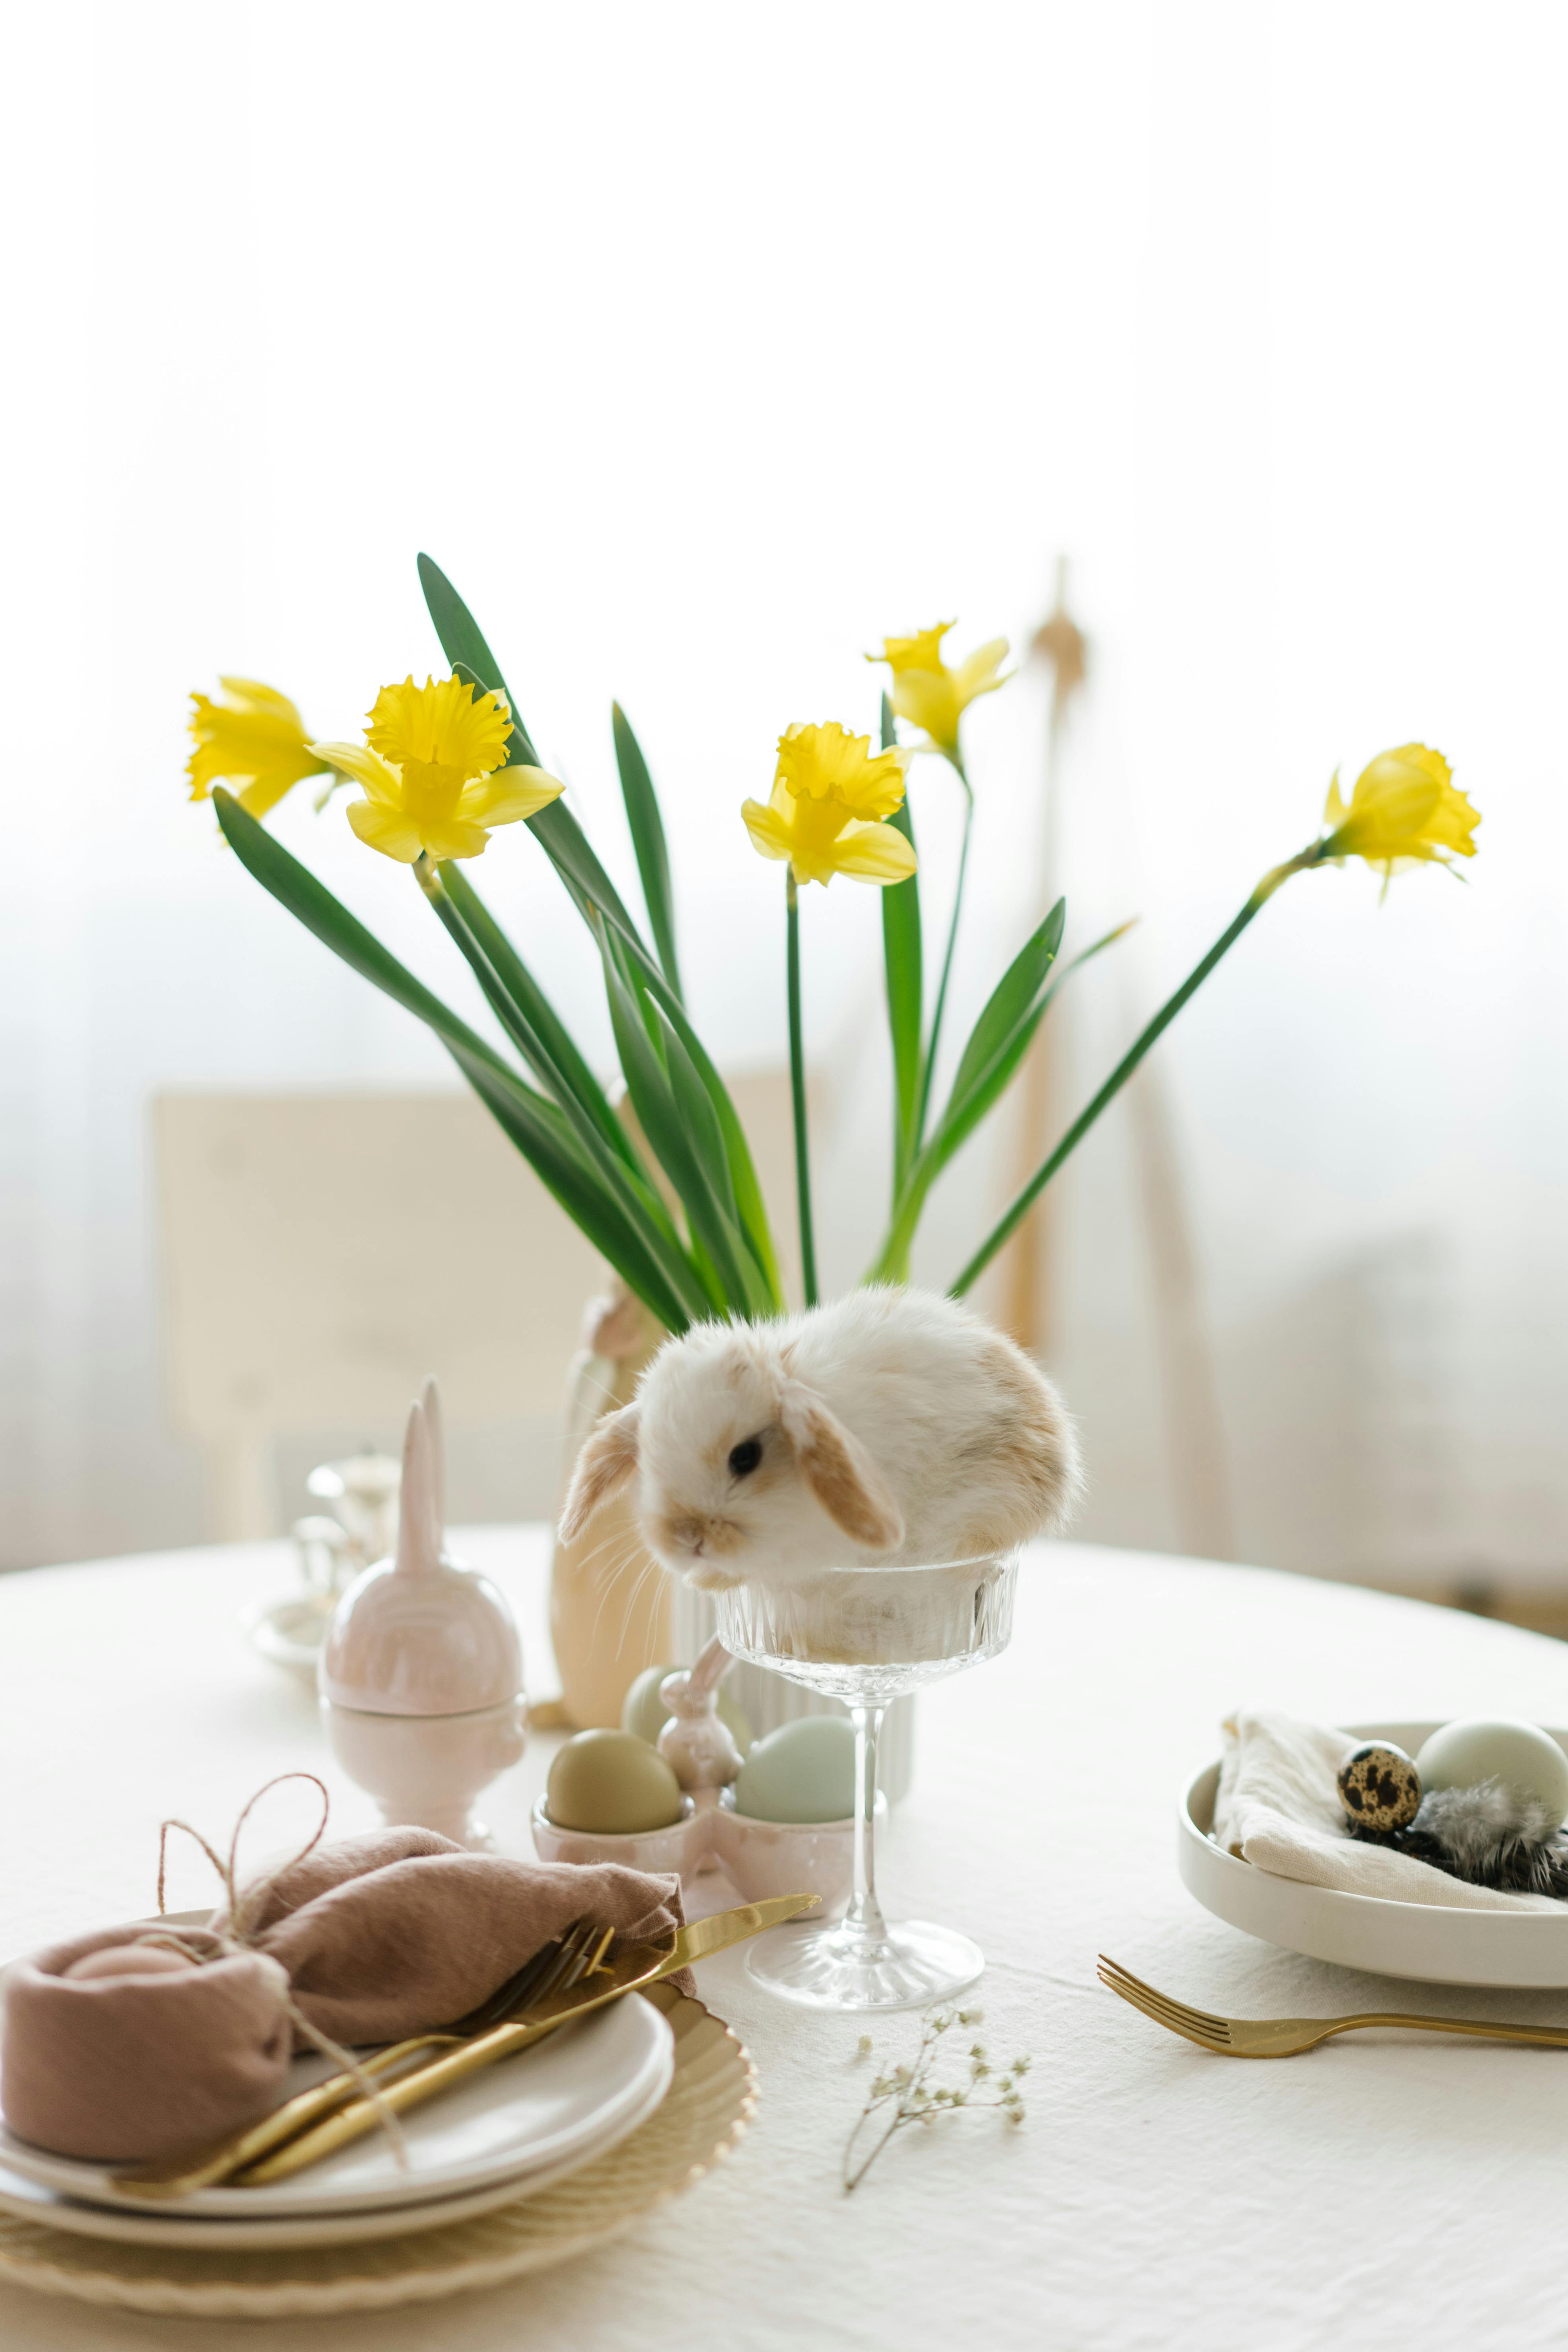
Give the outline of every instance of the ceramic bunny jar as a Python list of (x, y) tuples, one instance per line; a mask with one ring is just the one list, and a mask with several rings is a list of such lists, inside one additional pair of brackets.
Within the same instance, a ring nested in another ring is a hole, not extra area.
[(350, 1778), (375, 1797), (386, 1823), (425, 1826), (478, 1850), (493, 1844), (488, 1831), (471, 1816), (472, 1800), (523, 1753), (527, 1713), (521, 1646), (509, 1604), (490, 1581), (444, 1551), (444, 1461), (437, 1391), (432, 1380), (410, 1412), (403, 1458), (400, 1517), (395, 1555), (364, 1570), (344, 1591), (328, 1628), (318, 1669), (321, 1712), (332, 1753)]

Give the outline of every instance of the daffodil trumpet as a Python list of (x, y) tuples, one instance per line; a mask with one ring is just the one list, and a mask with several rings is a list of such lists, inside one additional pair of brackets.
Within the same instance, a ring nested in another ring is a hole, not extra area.
[(194, 693), (188, 729), (195, 745), (186, 767), (193, 800), (207, 799), (217, 783), (234, 786), (239, 804), (257, 819), (267, 815), (299, 781), (329, 772), (328, 764), (310, 743), (298, 708), (286, 696), (258, 681), (227, 675), (219, 680), (226, 699), (216, 703), (201, 693)]
[(1000, 670), (1009, 648), (1005, 636), (988, 641), (955, 667), (946, 664), (941, 643), (956, 624), (942, 623), (905, 637), (885, 637), (881, 653), (865, 656), (872, 664), (886, 664), (893, 674), (892, 702), (896, 714), (921, 730), (927, 740), (921, 748), (941, 752), (963, 773), (960, 736), (963, 713), (981, 696), (997, 690), (1012, 675)]
[(510, 761), (507, 741), (513, 732), (509, 707), (501, 696), (476, 690), (456, 673), (416, 688), (412, 676), (378, 692), (363, 744), (326, 742), (310, 747), (324, 763), (363, 788), (364, 798), (349, 805), (349, 824), (360, 840), (395, 860), (412, 866), (424, 856), (439, 861), (472, 858), (485, 852), (491, 828), (529, 818), (560, 794), (563, 785), (534, 765)]

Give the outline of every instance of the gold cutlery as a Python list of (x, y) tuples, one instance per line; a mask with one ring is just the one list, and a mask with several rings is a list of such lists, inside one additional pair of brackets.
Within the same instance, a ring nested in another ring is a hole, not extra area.
[(472, 2011), (448, 2027), (392, 2043), (364, 2057), (359, 2075), (342, 2070), (299, 2094), (238, 2134), (230, 2135), (198, 2156), (185, 2155), (115, 2177), (112, 2186), (124, 2193), (162, 2199), (219, 2184), (361, 2093), (363, 2075), (375, 2080), (427, 2051), (449, 2047), (510, 2019), (526, 2005), (579, 1982), (600, 1960), (613, 1931), (600, 1931), (588, 1920), (578, 1920), (545, 1946)]
[[(563, 1990), (532, 2006), (526, 2018), (499, 2026), (412, 2069), (383, 2092), (384, 2104), (397, 2113), (422, 2103), (470, 2074), (529, 2046), (566, 2023), (815, 1906), (820, 1898), (812, 1893), (781, 1896), (717, 1914), (678, 1931), (672, 1945), (627, 1945), (601, 1966), (595, 1990)], [(375, 2105), (361, 2097), (234, 2177), (236, 2186), (257, 2186), (289, 2177), (376, 2127), (381, 2119)]]
[(1301, 2053), (1341, 2033), (1372, 2028), (1405, 2029), (1568, 2049), (1568, 2029), (1419, 2014), (1369, 2012), (1330, 2018), (1240, 2020), (1199, 2011), (1157, 1991), (1101, 1954), (1098, 1972), (1101, 1982), (1148, 2018), (1208, 2051), (1243, 2058), (1284, 2058)]
[[(671, 1944), (626, 1946), (607, 1962), (602, 1958), (609, 1936), (584, 1935), (583, 1922), (501, 1989), (464, 2026), (483, 2018), (487, 2029), (460, 2039), (456, 2032), (421, 2036), (376, 2053), (363, 2063), (365, 2071), (377, 2077), (405, 2059), (424, 2054), (382, 2090), (380, 2105), (362, 2095), (353, 2075), (341, 2074), (304, 2093), (199, 2158), (121, 2175), (112, 2184), (125, 2194), (163, 2202), (221, 2182), (247, 2187), (290, 2176), (378, 2126), (383, 2105), (399, 2112), (435, 2095), (468, 2074), (513, 2053), (594, 2009), (815, 1907), (819, 1897), (804, 1894), (777, 1897), (711, 1916), (679, 1931)], [(543, 1983), (530, 1974), (543, 1960), (551, 1965)], [(592, 1990), (582, 1980), (595, 1969)]]

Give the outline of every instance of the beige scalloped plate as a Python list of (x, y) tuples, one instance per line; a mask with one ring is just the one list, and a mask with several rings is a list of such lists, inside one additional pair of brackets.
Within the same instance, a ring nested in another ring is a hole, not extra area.
[(620, 2233), (728, 2157), (755, 2111), (757, 2076), (749, 2054), (730, 2028), (698, 2001), (663, 1983), (642, 1994), (666, 2015), (675, 2037), (675, 2071), (669, 2090), (656, 2114), (616, 2147), (541, 2194), (447, 2227), (349, 2246), (277, 2250), (253, 2254), (108, 2244), (0, 2214), (0, 2280), (106, 2306), (171, 2315), (267, 2318), (384, 2309), (486, 2287), (557, 2263)]

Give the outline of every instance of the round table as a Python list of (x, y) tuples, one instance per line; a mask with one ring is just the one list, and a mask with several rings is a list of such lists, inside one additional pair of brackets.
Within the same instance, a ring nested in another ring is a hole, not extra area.
[[(889, 1906), (954, 1921), (984, 1945), (984, 2037), (996, 2056), (1033, 2055), (1026, 2122), (963, 2113), (897, 2137), (852, 2197), (840, 2188), (840, 2156), (873, 2067), (910, 2053), (915, 2020), (877, 2021), (872, 2061), (858, 2053), (861, 2022), (802, 2015), (753, 1987), (735, 1953), (704, 1964), (700, 1990), (750, 2044), (762, 2074), (761, 2109), (731, 2162), (610, 2247), (509, 2288), (367, 2317), (273, 2323), (266, 2338), (290, 2352), (523, 2352), (529, 2347), (773, 2352), (811, 2342), (883, 2352), (949, 2352), (957, 2345), (1303, 2352), (1414, 2342), (1537, 2347), (1568, 2338), (1559, 2255), (1566, 2059), (1531, 2048), (1363, 2035), (1281, 2065), (1211, 2057), (1149, 2024), (1096, 1983), (1098, 1950), (1202, 2007), (1263, 2015), (1390, 2005), (1391, 1987), (1256, 1944), (1194, 1906), (1176, 1877), (1173, 1816), (1178, 1786), (1217, 1746), (1219, 1718), (1237, 1704), (1270, 1705), (1331, 1721), (1500, 1712), (1568, 1723), (1568, 1646), (1421, 1604), (1261, 1571), (1062, 1544), (1025, 1563), (1010, 1653), (921, 1696), (914, 1790), (888, 1826), (881, 1874)], [(373, 1807), (331, 1768), (307, 1690), (250, 1652), (236, 1623), (244, 1605), (287, 1591), (293, 1570), (282, 1544), (152, 1556), (0, 1577), (0, 1929), (6, 1952), (153, 1906), (159, 1820), (180, 1814), (222, 1843), (242, 1801), (271, 1773), (304, 1765), (328, 1780), (339, 1833), (371, 1825)], [(256, 2347), (255, 2325), (142, 2319), (0, 2288), (0, 2340), (9, 2347)], [(539, 1671), (547, 1549), (542, 1529), (469, 1530), (457, 1547), (509, 1589)], [(1568, 1998), (1418, 1987), (1393, 2005), (1568, 2021)], [(541, 1737), (485, 1808), (505, 1850), (529, 1852), (525, 1820), (555, 1741)], [(171, 1908), (211, 1898), (209, 1868), (187, 1842), (172, 1867)]]

